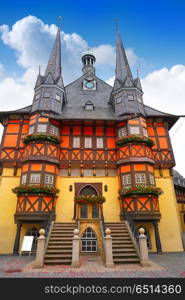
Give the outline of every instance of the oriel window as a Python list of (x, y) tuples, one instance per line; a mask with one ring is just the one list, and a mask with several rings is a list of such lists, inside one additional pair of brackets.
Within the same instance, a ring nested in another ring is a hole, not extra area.
[(37, 132), (44, 133), (47, 131), (47, 124), (38, 124)]
[(135, 174), (135, 178), (136, 184), (146, 184), (146, 175), (141, 173), (137, 173), (139, 174)]
[(30, 183), (31, 183), (35, 184), (33, 183), (38, 184), (40, 183), (40, 174), (31, 174), (30, 179)]
[(52, 175), (45, 175), (45, 184), (47, 184), (52, 185), (54, 181), (54, 176)]

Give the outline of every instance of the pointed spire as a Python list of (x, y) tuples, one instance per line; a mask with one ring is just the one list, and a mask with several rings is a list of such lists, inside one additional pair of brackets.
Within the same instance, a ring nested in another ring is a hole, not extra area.
[(130, 68), (123, 45), (119, 31), (117, 31), (117, 40), (116, 57), (116, 79), (118, 79), (122, 82), (124, 82), (126, 79), (128, 75), (130, 79), (133, 80), (132, 74)]
[(52, 49), (48, 63), (45, 73), (45, 77), (47, 78), (47, 77), (49, 74), (49, 72), (56, 83), (61, 75), (61, 40), (60, 35), (60, 31), (59, 27), (57, 33), (53, 48)]

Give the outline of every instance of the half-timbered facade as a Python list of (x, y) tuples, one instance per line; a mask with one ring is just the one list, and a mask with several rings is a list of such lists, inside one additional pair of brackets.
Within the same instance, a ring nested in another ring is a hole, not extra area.
[[(129, 216), (133, 221), (137, 229), (143, 225), (150, 241), (150, 250), (160, 252), (165, 251), (183, 251), (181, 234), (184, 228), (181, 224), (177, 201), (183, 201), (181, 190), (177, 190), (177, 200), (175, 193), (172, 174), (172, 170), (175, 165), (174, 155), (169, 136), (169, 131), (179, 117), (171, 114), (165, 113), (145, 105), (143, 101), (143, 93), (139, 77), (134, 79), (130, 69), (120, 35), (117, 32), (116, 65), (115, 80), (113, 88), (95, 75), (95, 56), (88, 50), (82, 57), (82, 76), (66, 86), (63, 83), (61, 67), (61, 51), (60, 30), (58, 30), (53, 48), (44, 75), (39, 74), (35, 85), (33, 102), (30, 106), (13, 111), (0, 112), (0, 120), (4, 128), (0, 151), (0, 174), (1, 178), (0, 193), (0, 253), (18, 253), (24, 235), (28, 232), (35, 231), (42, 227), (46, 227), (52, 218), (59, 222), (78, 224), (83, 242), (81, 252), (96, 252), (102, 249), (101, 231), (99, 225), (100, 220), (107, 222), (117, 222)], [(88, 246), (88, 233), (92, 239), (91, 246)], [(97, 237), (98, 246), (94, 244)]]

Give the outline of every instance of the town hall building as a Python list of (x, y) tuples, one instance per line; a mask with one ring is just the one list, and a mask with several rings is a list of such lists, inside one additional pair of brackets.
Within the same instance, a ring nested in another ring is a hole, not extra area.
[[(39, 228), (46, 228), (47, 246), (45, 257), (45, 264), (71, 264), (73, 229), (79, 228), (81, 243), (80, 254), (98, 254), (104, 257), (104, 236), (105, 228), (112, 229), (113, 249), (113, 258), (115, 263), (138, 262), (138, 257), (134, 242), (139, 228), (144, 227), (149, 251), (160, 253), (172, 251), (183, 251), (182, 234), (185, 230), (185, 197), (177, 201), (173, 180), (173, 169), (175, 165), (174, 155), (169, 135), (169, 131), (178, 120), (178, 116), (162, 112), (144, 104), (142, 86), (139, 78), (133, 78), (119, 31), (117, 35), (115, 80), (113, 87), (96, 76), (96, 58), (89, 50), (82, 55), (82, 75), (65, 87), (62, 76), (60, 29), (58, 30), (44, 75), (38, 74), (34, 90), (33, 102), (28, 106), (17, 110), (0, 112), (0, 121), (4, 128), (0, 151), (0, 254), (19, 254), (24, 235), (34, 235), (33, 252), (36, 247)], [(126, 220), (132, 230), (124, 226)]]

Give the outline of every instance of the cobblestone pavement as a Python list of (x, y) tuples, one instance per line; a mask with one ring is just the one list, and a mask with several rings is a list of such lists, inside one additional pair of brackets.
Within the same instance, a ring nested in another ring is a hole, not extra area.
[(85, 278), (111, 278), (143, 278), (141, 277), (150, 278), (160, 278), (165, 277), (172, 278), (185, 278), (185, 251), (180, 253), (165, 253), (161, 255), (155, 254), (150, 254), (151, 267), (142, 267), (139, 265), (134, 264), (122, 265), (117, 265), (113, 268), (105, 268), (102, 261), (100, 257), (94, 256), (81, 256), (81, 267), (77, 269), (62, 265), (54, 266), (46, 266), (42, 269), (33, 269), (33, 265), (34, 257), (24, 256), (19, 257), (17, 256), (0, 256), (0, 278), (7, 278), (36, 277), (43, 278), (72, 278), (76, 277)]

